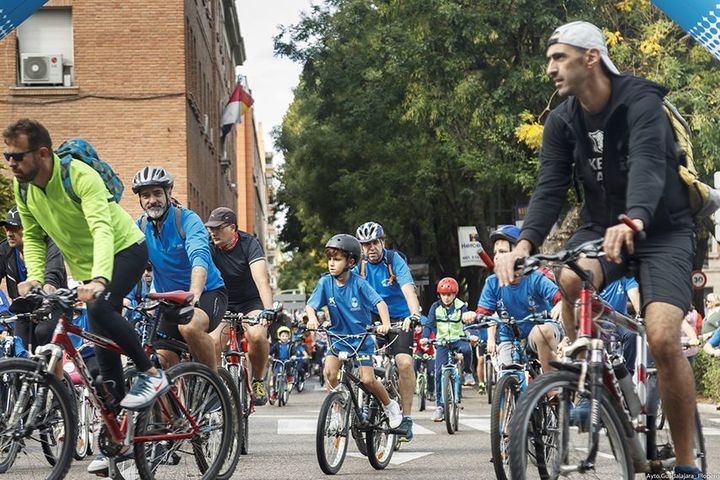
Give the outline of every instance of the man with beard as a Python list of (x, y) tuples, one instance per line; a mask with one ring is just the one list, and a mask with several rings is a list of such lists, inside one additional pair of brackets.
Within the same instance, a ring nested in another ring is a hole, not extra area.
[[(213, 261), (220, 270), (229, 292), (228, 310), (250, 316), (260, 316), (261, 323), (253, 326), (244, 325), (244, 331), (248, 344), (248, 354), (252, 368), (253, 382), (252, 393), (254, 405), (263, 405), (268, 401), (263, 379), (263, 374), (267, 363), (269, 347), (268, 336), (268, 325), (275, 319), (275, 313), (272, 309), (273, 299), (269, 281), (267, 264), (263, 250), (257, 239), (250, 235), (237, 229), (237, 221), (235, 213), (228, 207), (220, 207), (212, 211), (205, 225), (210, 233), (212, 241), (210, 245)], [(219, 357), (228, 340), (227, 329), (222, 325), (212, 332)]]
[[(136, 221), (144, 233), (148, 247), (149, 258), (153, 269), (156, 292), (189, 291), (194, 294), (194, 313), (189, 323), (182, 325), (162, 319), (158, 329), (172, 338), (186, 343), (192, 356), (212, 369), (216, 369), (218, 358), (210, 332), (217, 328), (227, 308), (227, 291), (219, 271), (212, 261), (205, 228), (199, 216), (193, 211), (174, 205), (171, 201), (173, 182), (172, 176), (162, 167), (148, 166), (137, 172), (132, 183), (132, 191), (139, 196), (141, 206), (146, 213)], [(163, 362), (172, 365), (179, 360), (176, 353), (168, 350), (158, 350)]]

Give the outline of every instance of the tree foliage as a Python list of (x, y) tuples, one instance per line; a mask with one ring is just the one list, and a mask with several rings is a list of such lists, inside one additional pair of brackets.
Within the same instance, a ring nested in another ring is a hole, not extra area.
[(514, 221), (514, 208), (526, 202), (534, 183), (542, 118), (554, 91), (545, 74), (545, 42), (554, 28), (570, 20), (584, 19), (605, 27), (613, 59), (622, 71), (649, 77), (672, 88), (671, 98), (688, 116), (695, 131), (698, 162), (708, 171), (714, 170), (719, 146), (717, 125), (718, 70), (713, 58), (645, 0), (602, 1), (598, 0), (537, 1), (531, 0), (330, 0), (312, 9), (298, 24), (284, 27), (276, 38), (276, 52), (303, 64), (302, 79), (275, 140), (286, 158), (278, 200), (286, 209), (287, 223), (281, 239), (300, 252), (319, 251), (331, 233), (354, 231), (358, 224), (371, 219), (383, 223), (395, 244), (415, 260), (430, 263), (431, 281), (445, 275), (460, 277), (476, 293), (478, 270), (458, 268), (457, 225), (477, 225), (483, 240), (493, 226)]

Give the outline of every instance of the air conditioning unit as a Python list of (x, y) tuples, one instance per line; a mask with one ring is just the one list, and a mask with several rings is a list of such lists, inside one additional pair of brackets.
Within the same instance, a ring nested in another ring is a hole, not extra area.
[(28, 85), (63, 85), (63, 57), (59, 54), (55, 55), (39, 54), (21, 54), (21, 83)]

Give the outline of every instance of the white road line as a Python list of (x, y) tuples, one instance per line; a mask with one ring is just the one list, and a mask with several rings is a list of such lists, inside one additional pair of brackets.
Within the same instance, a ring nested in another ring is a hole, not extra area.
[(311, 419), (290, 418), (288, 419), (278, 419), (277, 430), (277, 434), (282, 435), (310, 435), (316, 433), (317, 425), (317, 420)]
[(413, 425), (413, 435), (434, 435), (437, 433), (433, 431), (420, 425), (416, 422), (414, 422)]
[[(399, 451), (394, 453), (390, 461), (390, 463), (394, 465), (398, 465), (430, 455), (435, 452), (405, 452)], [(361, 454), (357, 452), (348, 452), (346, 456), (351, 457), (365, 459), (366, 457)]]
[(485, 432), (490, 432), (490, 418), (465, 418), (461, 415), (459, 423), (464, 426)]
[(704, 436), (720, 436), (720, 428), (709, 427), (705, 427), (702, 429)]

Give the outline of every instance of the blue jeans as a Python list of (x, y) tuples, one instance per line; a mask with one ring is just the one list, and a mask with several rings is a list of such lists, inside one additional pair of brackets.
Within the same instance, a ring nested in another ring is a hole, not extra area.
[[(443, 407), (442, 392), (442, 387), (441, 383), (442, 379), (442, 367), (447, 363), (449, 354), (449, 348), (446, 346), (437, 345), (435, 349), (436, 350), (435, 367), (435, 384), (436, 404)], [(459, 340), (450, 343), (459, 349), (464, 358), (464, 366), (463, 370), (468, 373), (472, 373), (472, 351), (469, 342), (465, 340)]]

